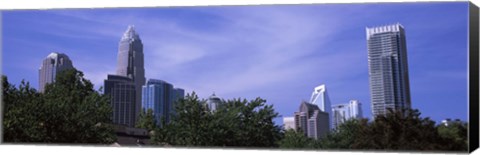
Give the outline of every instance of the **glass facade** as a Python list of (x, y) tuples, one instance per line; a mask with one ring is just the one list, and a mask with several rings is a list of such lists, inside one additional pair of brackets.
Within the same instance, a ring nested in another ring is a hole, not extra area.
[(136, 118), (136, 108), (135, 104), (136, 96), (135, 97), (136, 91), (134, 81), (129, 77), (114, 75), (108, 75), (108, 78), (104, 82), (105, 89), (104, 94), (110, 97), (113, 112), (112, 116), (112, 120), (114, 124), (124, 125), (130, 127), (134, 127)]
[(405, 108), (411, 108), (407, 56), (405, 32), (403, 26), (397, 23), (397, 24), (370, 28), (366, 28), (367, 34), (367, 40), (370, 86), (372, 109), (373, 116), (384, 115), (388, 108), (394, 109)]
[(165, 118), (166, 123), (170, 122), (170, 114), (175, 114), (175, 102), (179, 99), (184, 98), (184, 90), (179, 88), (173, 88), (173, 85), (169, 83), (162, 80), (149, 79), (146, 85), (141, 88), (143, 89), (142, 96), (142, 110), (145, 111), (148, 109), (152, 109), (154, 113), (154, 116), (158, 125), (160, 126), (162, 117)]

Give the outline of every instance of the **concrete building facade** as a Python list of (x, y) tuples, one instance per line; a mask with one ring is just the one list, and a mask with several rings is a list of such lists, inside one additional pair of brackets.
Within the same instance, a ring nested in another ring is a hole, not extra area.
[(72, 61), (69, 58), (66, 54), (54, 52), (48, 55), (42, 62), (41, 66), (39, 69), (39, 92), (44, 92), (45, 86), (50, 83), (54, 83), (57, 73), (69, 69), (74, 69)]

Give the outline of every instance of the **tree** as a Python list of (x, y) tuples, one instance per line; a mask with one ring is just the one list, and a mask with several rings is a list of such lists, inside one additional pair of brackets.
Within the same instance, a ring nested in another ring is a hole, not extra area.
[(258, 98), (249, 102), (246, 100), (237, 99), (225, 101), (222, 101), (222, 105), (214, 112), (209, 111), (205, 106), (207, 100), (200, 100), (197, 95), (193, 92), (177, 102), (175, 115), (172, 115), (170, 123), (155, 131), (154, 143), (187, 146), (211, 146), (264, 147), (275, 147), (277, 142), (281, 136), (279, 126), (274, 125), (273, 118), (278, 117), (278, 113), (274, 111), (273, 106), (265, 104), (265, 100)]
[(44, 137), (44, 134), (40, 132), (42, 129), (42, 124), (36, 121), (37, 117), (42, 112), (37, 111), (37, 107), (43, 103), (43, 99), (37, 91), (33, 88), (31, 88), (29, 83), (22, 80), (21, 84), (20, 84), (18, 89), (13, 85), (8, 82), (8, 78), (6, 76), (2, 76), (3, 96), (3, 101), (2, 103), (4, 108), (3, 123), (3, 142), (36, 142), (41, 141), (42, 137)]
[(360, 135), (363, 131), (367, 130), (368, 124), (368, 119), (351, 119), (347, 120), (341, 124), (334, 130), (328, 133), (327, 135), (320, 139), (321, 147), (325, 149), (350, 149), (354, 148), (351, 146), (356, 142), (354, 141), (362, 140)]
[(445, 144), (447, 144), (446, 148), (450, 148), (450, 150), (460, 150), (467, 151), (468, 149), (468, 123), (459, 121), (455, 121), (446, 125), (441, 124), (437, 126), (437, 130), (440, 136), (445, 140)]
[(226, 108), (231, 108), (227, 111), (232, 115), (238, 114), (236, 118), (232, 123), (236, 123), (234, 127), (239, 132), (235, 132), (236, 134), (236, 140), (240, 143), (239, 146), (260, 147), (277, 147), (278, 143), (276, 142), (281, 139), (281, 127), (274, 124), (273, 119), (280, 116), (278, 113), (273, 110), (273, 105), (266, 105), (266, 100), (259, 98), (254, 99), (249, 102), (245, 99), (243, 100), (239, 99), (230, 100), (223, 104), (227, 104)]
[(364, 130), (360, 130), (358, 140), (355, 141), (352, 146), (353, 149), (373, 149), (396, 150), (444, 150), (443, 140), (436, 131), (435, 122), (427, 118), (420, 117), (421, 114), (418, 110), (408, 109), (395, 110), (389, 109), (386, 115), (378, 115), (372, 123), (367, 124), (368, 127)]
[(162, 120), (162, 129), (157, 130), (155, 133), (156, 138), (154, 138), (154, 143), (166, 143), (171, 145), (194, 146), (205, 146), (209, 144), (208, 140), (208, 129), (206, 128), (211, 118), (208, 114), (203, 105), (204, 101), (200, 101), (195, 93), (189, 94), (183, 99), (178, 100), (176, 104), (176, 108), (175, 115), (172, 115), (170, 123), (166, 124), (164, 120)]
[(149, 131), (153, 131), (156, 127), (157, 129), (157, 124), (155, 119), (153, 109), (147, 109), (147, 111), (141, 110), (138, 121), (137, 120), (136, 127), (139, 128), (143, 128), (148, 130)]
[(5, 142), (35, 142), (58, 143), (113, 143), (116, 139), (111, 122), (111, 109), (108, 97), (100, 94), (93, 89), (93, 84), (88, 80), (83, 77), (83, 73), (74, 69), (69, 69), (58, 73), (54, 82), (46, 85), (45, 93), (39, 93), (34, 89), (29, 86), (29, 83), (22, 82), (18, 90), (11, 86), (6, 79), (3, 81), (4, 89), (4, 103), (6, 107), (4, 116)]
[(319, 147), (315, 146), (315, 140), (308, 137), (304, 135), (304, 134), (301, 130), (297, 132), (295, 130), (291, 129), (284, 131), (284, 137), (279, 142), (279, 147), (282, 148), (290, 149), (299, 148), (317, 148)]

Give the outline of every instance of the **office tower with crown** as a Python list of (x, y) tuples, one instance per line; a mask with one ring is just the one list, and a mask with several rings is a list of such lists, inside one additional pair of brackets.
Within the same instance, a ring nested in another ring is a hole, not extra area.
[(41, 67), (39, 69), (39, 92), (44, 92), (45, 88), (46, 85), (55, 81), (56, 75), (60, 72), (67, 69), (72, 69), (74, 68), (72, 62), (66, 54), (54, 52), (50, 54), (43, 60)]
[(315, 87), (310, 100), (310, 103), (318, 106), (321, 111), (327, 113), (329, 117), (329, 118), (328, 122), (329, 126), (333, 128), (332, 121), (331, 108), (331, 104), (330, 100), (326, 87), (327, 86), (323, 84), (316, 87)]
[(129, 26), (127, 30), (123, 35), (119, 43), (117, 59), (117, 63), (116, 74), (122, 76), (128, 77), (132, 79), (134, 83), (135, 87), (135, 117), (137, 121), (139, 114), (141, 108), (141, 103), (142, 87), (145, 83), (146, 79), (145, 77), (144, 62), (143, 45), (141, 40), (137, 32), (135, 31), (134, 26)]

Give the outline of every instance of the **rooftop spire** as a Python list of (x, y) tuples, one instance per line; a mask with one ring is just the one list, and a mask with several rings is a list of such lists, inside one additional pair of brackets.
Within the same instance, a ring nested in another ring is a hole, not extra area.
[(138, 34), (137, 34), (135, 30), (134, 25), (129, 25), (127, 29), (123, 35), (122, 40), (127, 39), (133, 39), (138, 40), (140, 39)]

